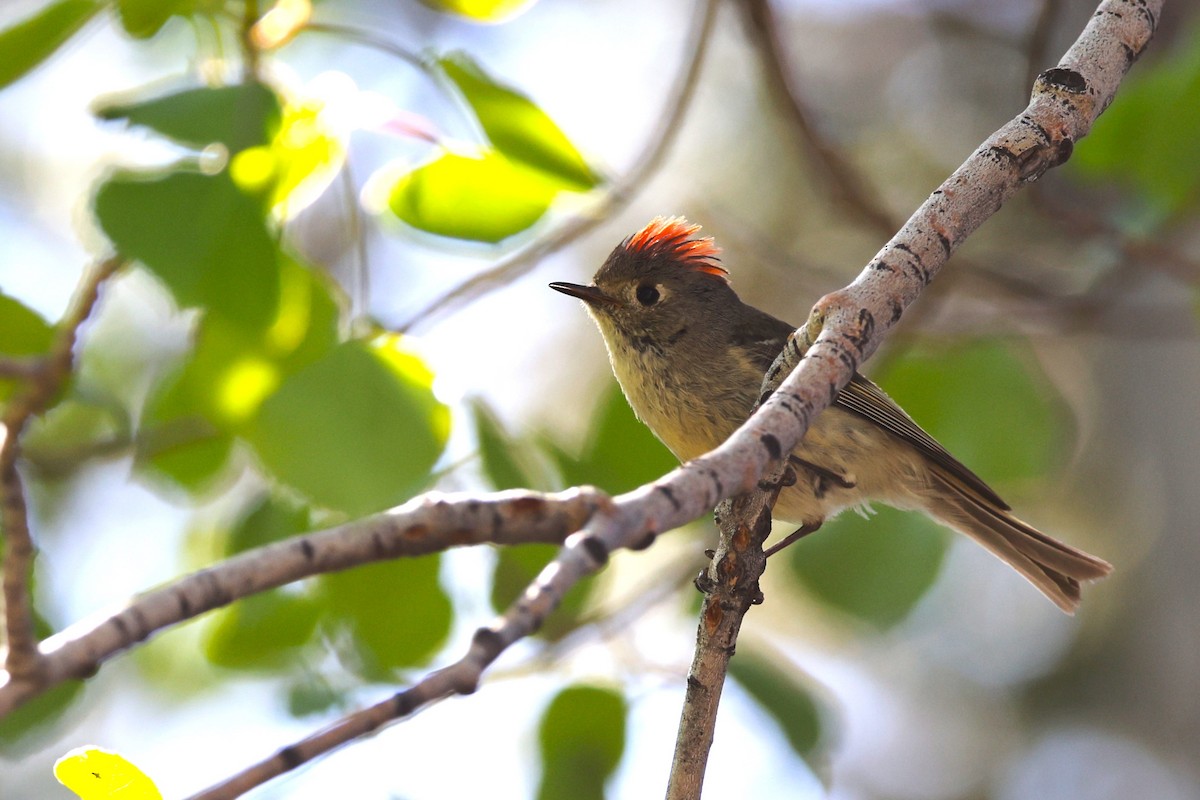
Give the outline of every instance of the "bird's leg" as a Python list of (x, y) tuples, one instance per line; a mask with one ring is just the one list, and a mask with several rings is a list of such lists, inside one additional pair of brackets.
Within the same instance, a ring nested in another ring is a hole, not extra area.
[(766, 549), (763, 554), (768, 557), (792, 544), (801, 538), (817, 530), (821, 527), (822, 521), (818, 521), (814, 523), (807, 523), (794, 531), (779, 542)]

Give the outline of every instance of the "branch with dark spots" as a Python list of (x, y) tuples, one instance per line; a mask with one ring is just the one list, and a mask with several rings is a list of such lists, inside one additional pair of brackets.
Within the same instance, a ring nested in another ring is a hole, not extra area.
[(595, 563), (597, 569), (601, 568), (608, 562), (609, 556), (609, 549), (605, 543), (597, 538), (592, 536), (586, 536), (581, 541), (581, 545)]
[[(484, 543), (513, 544), (529, 542), (560, 543), (584, 525), (598, 510), (611, 508), (611, 499), (594, 489), (584, 488), (551, 495), (519, 491), (501, 492), (488, 497), (429, 494), (387, 513), (247, 551), (133, 600), (130, 605), (88, 628), (66, 630), (41, 643), (41, 668), (35, 680), (9, 674), (0, 686), (0, 717), (33, 696), (73, 676), (95, 670), (99, 664), (164, 629), (247, 596), (315, 575), (341, 570), (387, 558), (424, 555), (460, 545)], [(408, 534), (420, 525), (427, 533), (415, 539)]]
[[(1057, 87), (1074, 94), (1081, 94), (1088, 91), (1088, 82), (1080, 73), (1072, 69), (1052, 68), (1039, 74), (1036, 81), (1053, 87)], [(1122, 47), (1127, 50), (1127, 45)]]

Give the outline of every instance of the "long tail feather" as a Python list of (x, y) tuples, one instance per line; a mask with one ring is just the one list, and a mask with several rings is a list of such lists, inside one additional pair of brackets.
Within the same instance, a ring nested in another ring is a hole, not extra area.
[(927, 510), (949, 526), (966, 534), (1014, 568), (1064, 611), (1072, 615), (1080, 602), (1080, 582), (1104, 577), (1112, 571), (1111, 565), (1101, 559), (1069, 546), (1039, 531), (965, 486), (953, 476), (936, 467), (931, 472), (934, 490), (926, 501)]

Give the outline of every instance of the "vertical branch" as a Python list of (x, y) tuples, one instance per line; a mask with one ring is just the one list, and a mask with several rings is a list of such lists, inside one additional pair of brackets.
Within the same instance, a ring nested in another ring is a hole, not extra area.
[(12, 677), (27, 677), (37, 672), (40, 663), (29, 587), (35, 548), (28, 521), (28, 513), (23, 484), (17, 465), (20, 453), (20, 439), (30, 419), (43, 411), (53, 400), (72, 370), (79, 326), (90, 316), (98, 298), (100, 285), (126, 262), (120, 257), (112, 257), (89, 270), (82, 280), (67, 311), (56, 327), (56, 332), (49, 351), (31, 371), (28, 378), (15, 394), (3, 411), (4, 438), (0, 448), (0, 523), (3, 533), (3, 568), (4, 629), (7, 648), (5, 667)]
[(700, 797), (709, 754), (715, 732), (716, 717), (730, 659), (734, 654), (742, 621), (751, 607), (763, 601), (758, 582), (767, 565), (762, 546), (771, 531), (771, 510), (780, 490), (787, 482), (782, 478), (783, 462), (779, 462), (773, 474), (767, 473), (756, 491), (722, 502), (716, 514), (721, 533), (720, 542), (707, 571), (696, 578), (696, 585), (705, 595), (698, 628), (696, 649), (689, 673), (666, 796), (667, 800), (687, 800)]

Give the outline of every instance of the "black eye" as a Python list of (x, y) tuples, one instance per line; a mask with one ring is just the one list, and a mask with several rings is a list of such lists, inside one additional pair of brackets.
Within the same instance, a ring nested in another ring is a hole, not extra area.
[(636, 298), (641, 305), (649, 307), (656, 303), (660, 298), (660, 293), (656, 286), (645, 284), (638, 287), (636, 291)]

